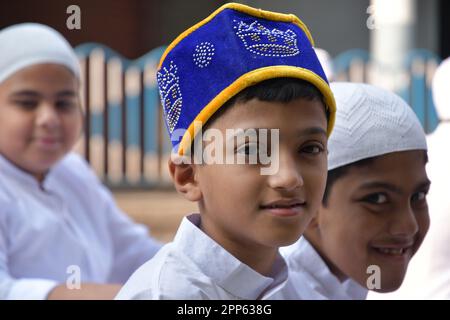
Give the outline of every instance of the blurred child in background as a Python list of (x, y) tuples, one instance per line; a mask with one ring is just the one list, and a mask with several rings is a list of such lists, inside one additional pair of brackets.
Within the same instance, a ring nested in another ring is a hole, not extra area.
[(112, 196), (96, 177), (87, 164), (79, 155), (71, 152), (72, 148), (82, 132), (83, 116), (79, 98), (80, 70), (77, 58), (69, 44), (59, 33), (47, 26), (31, 23), (24, 23), (0, 30), (0, 299), (108, 299), (113, 297), (133, 271), (157, 252), (160, 244), (148, 236), (147, 229), (132, 222), (115, 204)]

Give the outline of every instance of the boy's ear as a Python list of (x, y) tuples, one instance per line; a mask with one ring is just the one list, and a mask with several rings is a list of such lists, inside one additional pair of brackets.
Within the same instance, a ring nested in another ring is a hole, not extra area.
[(317, 230), (319, 226), (319, 211), (321, 210), (318, 210), (314, 215), (308, 226), (308, 229), (313, 230)]
[(191, 201), (198, 201), (202, 199), (202, 194), (200, 188), (196, 179), (196, 169), (195, 165), (191, 164), (185, 164), (183, 163), (179, 164), (175, 164), (170, 158), (168, 164), (168, 165), (171, 176), (175, 186), (176, 190), (181, 194), (187, 199)]
[(320, 219), (319, 214), (320, 208), (314, 215), (312, 219), (308, 225), (303, 235), (307, 238), (310, 243), (317, 243), (317, 242), (320, 238), (320, 222), (319, 224)]

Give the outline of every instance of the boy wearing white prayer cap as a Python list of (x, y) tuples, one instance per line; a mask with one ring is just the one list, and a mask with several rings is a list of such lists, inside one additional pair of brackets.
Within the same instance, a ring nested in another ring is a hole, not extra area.
[(77, 57), (67, 41), (52, 28), (40, 24), (26, 23), (9, 27), (0, 31), (0, 299), (111, 299), (123, 283), (137, 267), (156, 253), (161, 245), (149, 237), (146, 229), (134, 223), (117, 208), (111, 195), (101, 184), (82, 157), (70, 152), (81, 133), (83, 118), (79, 99), (80, 71)]
[(425, 169), (427, 158), (427, 146), (424, 132), (417, 118), (410, 107), (395, 94), (370, 85), (350, 83), (332, 83), (331, 87), (337, 103), (337, 111), (335, 127), (328, 144), (328, 179), (322, 205), (301, 239), (284, 250), (290, 269), (290, 284), (283, 294), (283, 298), (298, 299), (365, 299), (368, 289), (380, 292), (388, 292), (397, 289), (402, 282), (411, 258), (418, 249), (428, 229), (429, 220), (426, 196), (430, 184)]
[(411, 262), (404, 282), (398, 291), (386, 295), (372, 295), (368, 298), (415, 299), (450, 299), (450, 251), (449, 247), (450, 239), (450, 199), (449, 195), (450, 185), (450, 150), (449, 146), (450, 132), (450, 96), (449, 92), (450, 76), (450, 58), (446, 58), (438, 67), (433, 78), (432, 87), (433, 99), (440, 122), (434, 132), (427, 136), (429, 162), (427, 166), (427, 172), (432, 183), (428, 197), (431, 222), (428, 234), (420, 250)]

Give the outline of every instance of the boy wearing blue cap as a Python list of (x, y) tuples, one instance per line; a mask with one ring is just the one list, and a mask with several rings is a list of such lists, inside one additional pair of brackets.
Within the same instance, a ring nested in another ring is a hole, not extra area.
[[(267, 299), (283, 287), (287, 279), (287, 267), (277, 248), (296, 242), (319, 207), (324, 190), (327, 170), (327, 138), (334, 123), (335, 103), (326, 78), (313, 49), (311, 36), (305, 25), (296, 16), (274, 13), (232, 3), (224, 5), (207, 18), (183, 33), (169, 46), (162, 58), (157, 77), (168, 129), (174, 146), (174, 155), (169, 162), (169, 168), (176, 188), (187, 200), (198, 202), (200, 214), (194, 214), (184, 218), (173, 241), (135, 272), (118, 294), (117, 299)], [(199, 133), (198, 126), (207, 124), (205, 135)], [(269, 156), (269, 162), (263, 161), (265, 155)]]

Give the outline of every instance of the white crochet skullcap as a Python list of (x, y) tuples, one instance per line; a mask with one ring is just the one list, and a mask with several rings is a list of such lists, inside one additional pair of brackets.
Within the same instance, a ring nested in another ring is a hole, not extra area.
[(75, 52), (65, 38), (55, 30), (45, 25), (34, 23), (25, 23), (14, 25), (6, 28), (0, 31), (0, 83), (21, 69), (37, 64), (48, 63), (60, 64), (70, 69), (79, 80), (80, 76), (80, 66)]
[(427, 150), (426, 137), (420, 122), (411, 108), (399, 96), (386, 90), (371, 85), (352, 83), (337, 82), (330, 85), (336, 99), (337, 109), (335, 126), (328, 142), (328, 169), (331, 170), (364, 159), (395, 152), (411, 150)]
[(450, 57), (441, 62), (441, 63), (437, 69), (433, 78), (432, 85), (432, 89), (433, 99), (436, 109), (438, 115), (441, 120), (450, 120)]

